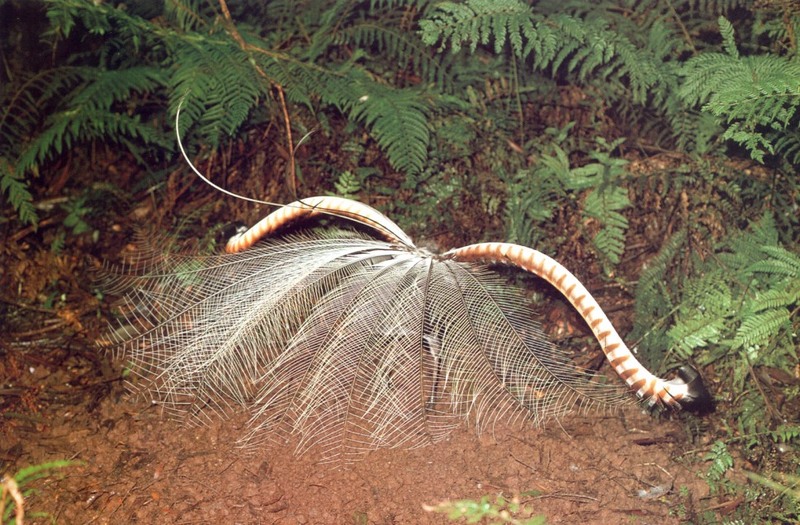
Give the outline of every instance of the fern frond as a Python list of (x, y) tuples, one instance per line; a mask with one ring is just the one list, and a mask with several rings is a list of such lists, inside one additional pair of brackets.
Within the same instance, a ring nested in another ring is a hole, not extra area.
[(650, 362), (664, 362), (664, 353), (670, 344), (665, 321), (674, 313), (675, 303), (675, 296), (670, 285), (672, 278), (671, 270), (679, 264), (676, 260), (685, 248), (686, 238), (686, 230), (681, 230), (668, 239), (657, 254), (648, 261), (644, 267), (635, 289), (634, 316), (634, 325), (630, 335), (631, 340), (641, 341), (639, 346), (643, 356)]
[[(676, 257), (685, 246), (686, 238), (686, 230), (681, 230), (672, 236), (661, 248), (658, 254), (648, 261), (639, 278), (636, 289), (636, 305), (638, 309), (640, 305), (657, 303), (661, 305), (666, 305), (669, 309), (670, 298), (664, 289), (667, 273)], [(654, 317), (636, 314), (637, 321), (641, 318)]]
[(54, 114), (49, 120), (47, 129), (36, 137), (21, 154), (16, 162), (16, 172), (21, 175), (49, 159), (53, 155), (57, 155), (79, 143), (101, 138), (109, 140), (120, 141), (121, 137), (136, 139), (146, 144), (157, 144), (166, 149), (170, 148), (170, 143), (159, 130), (141, 122), (138, 116), (129, 116), (125, 114), (87, 108), (85, 109), (72, 109)]
[(762, 272), (770, 274), (796, 278), (800, 276), (800, 256), (789, 251), (779, 246), (771, 245), (763, 245), (760, 250), (769, 258), (757, 262), (750, 266), (749, 272)]
[(737, 8), (750, 4), (751, 0), (685, 0), (685, 5), (690, 9), (698, 11), (702, 13), (715, 14), (723, 14), (731, 11)]
[(782, 424), (772, 431), (771, 434), (773, 440), (778, 443), (788, 443), (797, 439), (800, 438), (800, 426), (793, 424)]
[(756, 312), (790, 306), (799, 300), (798, 291), (800, 291), (800, 286), (796, 286), (794, 291), (791, 286), (785, 289), (771, 288), (762, 293), (758, 293), (749, 302), (748, 307), (751, 311)]
[(593, 243), (599, 254), (614, 264), (618, 264), (625, 247), (625, 233), (629, 224), (627, 218), (619, 212), (631, 205), (626, 189), (618, 186), (601, 186), (587, 195), (584, 205), (584, 215), (597, 219), (604, 227), (593, 237)]
[(536, 29), (533, 24), (531, 8), (518, 0), (468, 0), (462, 4), (444, 2), (437, 5), (432, 15), (420, 22), (422, 40), (428, 45), (433, 45), (438, 42), (440, 51), (447, 47), (456, 55), (465, 44), (469, 46), (470, 52), (474, 53), (479, 45), (487, 45), (494, 39), (494, 53), (500, 53), (508, 40), (516, 56), (523, 56), (523, 43), (527, 40), (536, 40)]
[(605, 81), (612, 79), (620, 81), (624, 78), (628, 81), (635, 100), (643, 101), (652, 84), (661, 81), (661, 61), (655, 59), (652, 53), (639, 49), (625, 35), (610, 29), (610, 22), (601, 18), (583, 20), (560, 12), (546, 18), (533, 13), (529, 5), (517, 0), (490, 1), (484, 0), (470, 0), (462, 4), (445, 3), (437, 5), (430, 15), (420, 22), (423, 42), (432, 46), (438, 44), (440, 51), (447, 47), (456, 54), (467, 44), (473, 54), (479, 45), (484, 46), (493, 42), (494, 53), (499, 55), (508, 44), (514, 56), (527, 60), (531, 55), (534, 68), (542, 70), (549, 68), (554, 72), (560, 69), (576, 75), (579, 80), (586, 81), (590, 75)]
[(739, 53), (734, 38), (734, 29), (732, 24), (724, 17), (719, 17), (718, 22), (720, 27), (720, 31), (723, 41), (723, 46), (727, 54), (733, 58), (739, 59)]
[(775, 308), (751, 314), (743, 319), (741, 324), (737, 330), (733, 342), (733, 348), (747, 348), (766, 344), (773, 338), (783, 329), (791, 326), (789, 311), (785, 308)]
[(101, 70), (93, 68), (87, 68), (83, 76), (85, 85), (69, 98), (69, 107), (75, 108), (110, 109), (115, 102), (128, 100), (135, 93), (150, 93), (159, 90), (165, 83), (165, 75), (162, 69), (149, 66), (139, 66), (120, 70)]
[(90, 68), (76, 67), (59, 67), (28, 76), (22, 74), (17, 84), (4, 86), (0, 99), (2, 110), (0, 117), (0, 151), (9, 151), (17, 148), (29, 140), (31, 135), (34, 135), (48, 111), (56, 101), (68, 96), (71, 90), (83, 83), (86, 77), (92, 74)]
[(705, 455), (703, 459), (712, 462), (707, 473), (707, 478), (714, 484), (722, 480), (726, 472), (734, 467), (734, 460), (727, 447), (723, 441), (716, 441), (712, 446), (708, 454)]
[(686, 283), (686, 293), (679, 308), (674, 325), (667, 331), (673, 346), (681, 356), (689, 358), (697, 348), (702, 348), (718, 343), (723, 339), (726, 325), (732, 313), (731, 307), (733, 300), (733, 295), (725, 279), (725, 274), (720, 271), (712, 272)]
[(787, 129), (780, 132), (771, 132), (767, 134), (767, 140), (774, 148), (774, 152), (784, 158), (790, 163), (796, 166), (800, 164), (800, 130), (796, 129)]
[(384, 60), (397, 61), (399, 67), (409, 69), (422, 77), (426, 82), (434, 83), (442, 90), (451, 91), (455, 83), (450, 72), (451, 60), (440, 56), (432, 55), (429, 48), (421, 42), (415, 33), (404, 31), (400, 26), (390, 25), (383, 21), (379, 23), (374, 21), (360, 21), (356, 24), (341, 29), (332, 41), (338, 45), (346, 44), (361, 49), (368, 49), (375, 53), (380, 53)]
[(15, 172), (6, 158), (0, 156), (0, 193), (4, 193), (7, 199), (10, 203), (17, 213), (21, 222), (26, 224), (35, 225), (38, 223), (38, 217), (33, 205), (33, 199), (28, 187), (26, 180)]
[(204, 3), (197, 0), (171, 0), (164, 3), (164, 16), (175, 23), (178, 28), (186, 32), (198, 30), (208, 24), (202, 15), (201, 8)]
[(340, 174), (338, 178), (334, 183), (334, 187), (336, 191), (337, 195), (350, 199), (354, 198), (362, 189), (360, 180), (350, 171), (345, 171)]
[(350, 99), (340, 101), (351, 117), (362, 122), (371, 128), (377, 142), (386, 152), (389, 160), (393, 167), (401, 171), (412, 174), (420, 172), (423, 168), (426, 159), (430, 136), (427, 117), (428, 107), (422, 98), (419, 90), (409, 88), (405, 89), (394, 89), (374, 83), (361, 82), (358, 86), (351, 85)]
[(732, 272), (743, 274), (743, 279), (751, 276), (754, 271), (747, 269), (756, 264), (763, 262), (765, 254), (762, 247), (778, 245), (778, 234), (774, 218), (771, 213), (766, 213), (757, 221), (752, 222), (748, 230), (731, 236), (724, 244), (723, 249), (718, 255), (719, 261)]
[(563, 170), (562, 175), (569, 172), (569, 163), (561, 164), (555, 159), (559, 166), (554, 166), (554, 156), (545, 156), (535, 170), (521, 170), (505, 180), (507, 191), (504, 212), (506, 235), (509, 242), (530, 246), (539, 244), (542, 229), (538, 225), (551, 218), (558, 202), (557, 195), (563, 193), (561, 189), (561, 179), (553, 170)]
[(170, 110), (174, 115), (180, 102), (184, 99), (181, 115), (187, 129), (197, 124), (196, 133), (214, 148), (218, 147), (223, 136), (231, 136), (244, 122), (253, 108), (262, 100), (268, 100), (269, 82), (260, 76), (254, 67), (250, 56), (231, 40), (207, 38), (197, 43), (190, 41), (177, 42), (174, 47), (176, 68), (169, 81), (171, 91)]
[(710, 113), (728, 125), (724, 137), (744, 145), (755, 160), (763, 161), (765, 153), (774, 151), (774, 146), (760, 129), (784, 130), (795, 115), (800, 104), (800, 60), (774, 55), (739, 56), (732, 41), (732, 30), (728, 21), (721, 17), (720, 22), (726, 32), (725, 43), (726, 53), (703, 53), (687, 61), (682, 71), (685, 80), (679, 94), (689, 106), (702, 105), (702, 110)]

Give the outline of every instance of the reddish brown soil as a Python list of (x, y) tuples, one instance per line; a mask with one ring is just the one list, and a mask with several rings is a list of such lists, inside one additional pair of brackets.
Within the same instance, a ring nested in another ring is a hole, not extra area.
[(66, 358), (54, 370), (23, 353), (17, 365), (26, 371), (14, 388), (45, 400), (29, 417), (6, 417), (2, 431), (2, 458), (16, 467), (67, 458), (83, 462), (37, 484), (40, 492), (26, 502), (29, 509), (50, 512), (58, 523), (174, 523), (387, 524), (448, 523), (447, 517), (425, 511), (422, 505), (486, 495), (519, 496), (530, 512), (546, 516), (548, 523), (608, 524), (612, 523), (669, 524), (691, 515), (693, 505), (706, 494), (707, 487), (680, 457), (691, 448), (686, 431), (679, 422), (653, 418), (632, 408), (613, 415), (572, 415), (543, 429), (497, 426), (492, 434), (478, 435), (466, 425), (445, 442), (417, 450), (378, 450), (367, 455), (364, 461), (348, 467), (323, 466), (313, 454), (296, 457), (291, 445), (242, 450), (235, 445), (245, 421), (212, 420), (208, 426), (195, 429), (163, 417), (158, 407), (128, 395), (119, 380), (87, 376), (86, 364), (62, 351), (53, 352)]

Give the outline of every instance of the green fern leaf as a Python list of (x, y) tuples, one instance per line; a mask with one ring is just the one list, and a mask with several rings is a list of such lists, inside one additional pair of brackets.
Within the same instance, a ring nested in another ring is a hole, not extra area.
[(17, 159), (16, 170), (19, 176), (44, 162), (53, 155), (57, 155), (79, 143), (99, 138), (120, 141), (121, 137), (127, 137), (139, 140), (146, 144), (156, 144), (166, 149), (170, 148), (171, 144), (157, 129), (141, 123), (138, 116), (129, 116), (124, 114), (89, 108), (73, 109), (53, 114), (48, 122), (48, 127), (32, 141)]
[(788, 443), (797, 440), (800, 436), (800, 426), (792, 424), (782, 424), (777, 427), (771, 434), (773, 440), (778, 443)]
[(800, 165), (800, 129), (787, 129), (779, 132), (771, 132), (767, 134), (767, 141), (774, 146), (774, 152), (784, 157), (790, 163), (796, 165)]
[(401, 171), (411, 174), (419, 173), (425, 165), (430, 137), (427, 118), (427, 106), (422, 99), (418, 90), (412, 89), (392, 89), (374, 84), (361, 83), (362, 91), (355, 91), (360, 95), (358, 99), (349, 101), (347, 105), (352, 118), (363, 122), (372, 129), (372, 133), (380, 146), (385, 150), (392, 166)]
[(596, 189), (588, 194), (584, 204), (584, 214), (589, 217), (597, 219), (604, 227), (593, 237), (593, 244), (601, 256), (607, 259), (613, 264), (618, 264), (625, 247), (625, 233), (629, 225), (627, 218), (619, 212), (631, 205), (625, 188), (608, 186)]
[[(262, 100), (268, 100), (269, 82), (259, 75), (250, 56), (231, 40), (227, 39), (206, 38), (199, 44), (189, 40), (175, 43), (174, 47), (176, 68), (169, 82), (171, 89), (170, 111), (173, 115), (183, 99), (181, 127), (185, 130), (197, 124), (196, 133), (207, 143), (214, 148), (218, 147), (223, 137), (232, 135), (244, 122), (254, 107)], [(297, 83), (286, 81), (287, 91), (297, 100), (297, 91), (291, 88)], [(268, 73), (272, 73), (281, 66), (273, 60), (269, 62)], [(310, 103), (306, 94), (305, 100)]]
[(733, 295), (725, 279), (725, 274), (720, 271), (712, 272), (686, 283), (686, 292), (680, 304), (673, 327), (669, 329), (667, 333), (673, 346), (681, 357), (687, 358), (691, 357), (696, 349), (708, 347), (721, 342), (726, 332), (726, 326), (732, 313)]
[(726, 53), (703, 53), (687, 61), (681, 72), (685, 82), (679, 92), (682, 99), (691, 106), (702, 104), (703, 111), (710, 113), (728, 125), (723, 137), (744, 145), (755, 160), (763, 161), (765, 154), (774, 152), (774, 146), (761, 129), (784, 131), (789, 126), (800, 105), (800, 60), (774, 55), (739, 56), (733, 41), (733, 29), (729, 22), (722, 17), (720, 21)]
[(0, 192), (5, 194), (8, 201), (17, 213), (21, 222), (26, 224), (35, 225), (38, 223), (38, 217), (32, 202), (33, 200), (27, 184), (24, 178), (15, 173), (10, 164), (6, 158), (0, 157)]
[(343, 171), (338, 178), (333, 184), (337, 194), (345, 198), (353, 199), (362, 189), (359, 179), (350, 171)]
[(765, 345), (783, 329), (789, 327), (790, 313), (786, 308), (775, 308), (770, 309), (750, 315), (743, 319), (741, 324), (737, 330), (733, 342), (733, 348), (752, 347), (756, 347), (760, 345)]
[(794, 287), (795, 289), (790, 285), (785, 288), (771, 288), (762, 293), (757, 293), (753, 299), (749, 301), (748, 308), (754, 312), (759, 312), (764, 310), (790, 306), (798, 301), (798, 292), (800, 289), (800, 281)]
[(624, 231), (616, 228), (604, 228), (595, 235), (592, 240), (595, 248), (601, 256), (607, 259), (613, 264), (618, 264), (625, 247), (625, 236)]
[(661, 248), (658, 254), (647, 261), (636, 285), (634, 309), (634, 326), (630, 335), (631, 340), (641, 340), (640, 349), (647, 362), (663, 362), (665, 351), (670, 344), (663, 321), (673, 313), (675, 300), (670, 291), (670, 270), (678, 266), (676, 259), (685, 250), (686, 232), (682, 230), (671, 237)]
[(733, 25), (725, 17), (721, 16), (718, 19), (720, 30), (723, 41), (723, 47), (728, 55), (734, 58), (739, 58), (739, 53), (735, 42)]
[(800, 256), (797, 255), (781, 247), (773, 245), (763, 245), (760, 250), (767, 256), (767, 259), (757, 262), (749, 267), (749, 272), (759, 272), (796, 278), (800, 276)]
[(709, 453), (705, 455), (703, 459), (712, 462), (706, 476), (713, 486), (723, 479), (727, 471), (734, 467), (734, 460), (727, 447), (723, 441), (716, 441), (713, 445)]
[(529, 39), (535, 32), (532, 20), (531, 7), (517, 0), (468, 0), (462, 4), (443, 2), (437, 5), (429, 18), (420, 21), (421, 35), (424, 43), (431, 46), (439, 42), (440, 50), (449, 46), (453, 54), (458, 53), (465, 44), (469, 46), (470, 52), (474, 53), (479, 44), (486, 45), (494, 38), (494, 53), (500, 53), (508, 38), (515, 54), (521, 57), (523, 49), (523, 41)]

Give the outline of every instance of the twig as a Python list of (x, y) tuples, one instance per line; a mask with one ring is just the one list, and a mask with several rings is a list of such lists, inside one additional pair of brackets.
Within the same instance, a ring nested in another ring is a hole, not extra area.
[(226, 0), (219, 0), (220, 6), (224, 17), (229, 27), (228, 28), (232, 36), (240, 46), (243, 50), (247, 48), (246, 44), (243, 38), (239, 32), (232, 19)]
[(289, 152), (289, 171), (288, 175), (289, 179), (289, 188), (293, 199), (297, 199), (297, 189), (295, 169), (295, 154), (291, 131), (291, 125), (282, 87), (278, 84), (275, 84), (281, 104), (285, 124), (287, 141)]
[(17, 332), (10, 334), (16, 338), (25, 338), (33, 336), (42, 335), (46, 333), (54, 331), (59, 330), (64, 327), (67, 323), (63, 320), (57, 319), (58, 320), (53, 320), (54, 322), (48, 326), (40, 327), (42, 328), (33, 329), (21, 332)]
[(665, 0), (675, 20), (682, 32), (688, 44), (692, 50), (693, 54), (697, 55), (697, 50), (693, 43), (692, 39), (687, 29), (681, 20), (679, 15), (672, 4), (671, 0)]
[(582, 500), (599, 501), (599, 498), (592, 496), (584, 494), (570, 493), (548, 493), (546, 494), (542, 494), (531, 497), (529, 501), (534, 500), (550, 498), (561, 499)]
[[(270, 78), (259, 65), (254, 64), (255, 69), (259, 75), (270, 83), (276, 89), (282, 110), (286, 130), (289, 158), (289, 165), (288, 182), (290, 194), (293, 199), (297, 199), (297, 186), (295, 168), (294, 148), (291, 130), (291, 120), (290, 120), (282, 86)], [(219, 0), (220, 6), (232, 36), (244, 51), (248, 51), (259, 50), (247, 44), (236, 27), (228, 8), (226, 0)]]
[(2, 496), (0, 496), (0, 517), (2, 517), (4, 513), (5, 500), (9, 494), (15, 502), (16, 508), (16, 525), (23, 525), (24, 521), (24, 500), (15, 479), (10, 476), (4, 476), (2, 479)]

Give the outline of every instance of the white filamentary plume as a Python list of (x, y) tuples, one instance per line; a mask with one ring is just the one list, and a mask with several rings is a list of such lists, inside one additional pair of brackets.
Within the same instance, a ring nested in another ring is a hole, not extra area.
[[(670, 382), (650, 374), (630, 352), (596, 302), (578, 280), (556, 261), (529, 248), (503, 243), (482, 243), (436, 255), (417, 247), (395, 223), (366, 205), (335, 197), (311, 197), (283, 207), (228, 243), (228, 253), (207, 257), (176, 255), (148, 247), (136, 268), (108, 269), (103, 278), (106, 291), (126, 293), (126, 317), (110, 344), (133, 364), (134, 388), (147, 393), (172, 412), (202, 419), (214, 411), (224, 414), (243, 407), (251, 412), (251, 428), (244, 441), (250, 444), (290, 433), (299, 436), (299, 451), (316, 445), (333, 461), (352, 461), (367, 450), (382, 447), (417, 447), (440, 440), (469, 417), (480, 430), (500, 418), (527, 418), (536, 423), (565, 414), (576, 406), (615, 406), (629, 398), (620, 385), (607, 385), (575, 367), (542, 333), (521, 293), (480, 263), (508, 263), (544, 278), (559, 290), (588, 322), (616, 373), (647, 403), (676, 407), (705, 402), (709, 396), (695, 370), (685, 366)], [(261, 241), (287, 224), (322, 213), (347, 218), (377, 231), (385, 241), (333, 229), (329, 234), (309, 233)], [(191, 166), (203, 180), (220, 189)]]
[(299, 434), (301, 450), (316, 443), (330, 459), (349, 461), (373, 447), (414, 447), (439, 440), (470, 415), (481, 429), (500, 417), (526, 417), (538, 422), (570, 412), (575, 404), (613, 406), (626, 397), (620, 387), (604, 385), (574, 367), (544, 336), (518, 291), (482, 267), (339, 231), (329, 236), (305, 235), (264, 242), (244, 252), (207, 257), (174, 256), (155, 261), (145, 272), (134, 275), (109, 273), (105, 284), (111, 289), (130, 288), (127, 323), (137, 328), (133, 336), (129, 330), (114, 343), (133, 365), (136, 388), (148, 392), (168, 409), (202, 418), (207, 408), (224, 413), (239, 405), (252, 412), (251, 442), (288, 433)]

